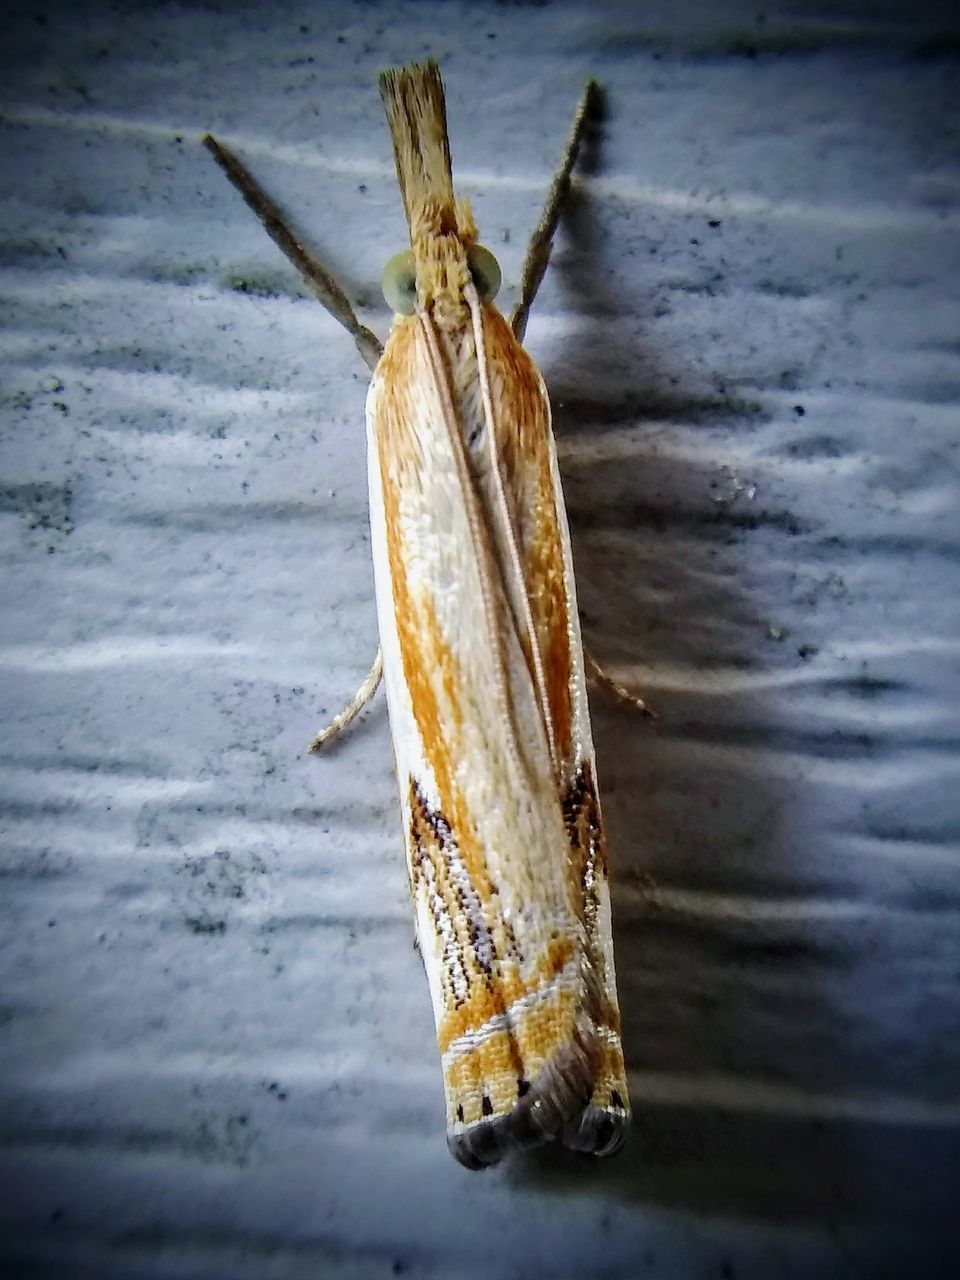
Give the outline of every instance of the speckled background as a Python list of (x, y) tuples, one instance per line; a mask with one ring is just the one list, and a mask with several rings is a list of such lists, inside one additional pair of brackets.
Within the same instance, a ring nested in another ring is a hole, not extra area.
[[(51, 4), (6, 6), (0, 41), (2, 267), (0, 747), (0, 1266), (4, 1277), (609, 1277), (869, 1277), (955, 1274), (954, 1212), (960, 1142), (960, 888), (958, 395), (960, 391), (958, 31), (945, 4), (659, 4)], [(402, 216), (374, 77), (382, 66), (430, 54), (443, 62), (456, 174), (513, 295), (523, 252), (584, 77), (595, 75), (607, 95), (526, 341), (551, 386), (587, 636), (596, 654), (658, 710), (652, 726), (598, 696), (594, 723), (614, 867), (613, 910), (636, 1131), (627, 1153), (605, 1165), (545, 1151), (478, 1176), (449, 1160), (427, 987), (412, 940), (384, 703), (322, 761), (304, 755), (311, 733), (356, 688), (376, 649), (364, 468), (365, 369), (198, 144), (209, 127), (240, 151), (382, 335), (389, 319), (377, 287), (382, 264), (403, 242)]]

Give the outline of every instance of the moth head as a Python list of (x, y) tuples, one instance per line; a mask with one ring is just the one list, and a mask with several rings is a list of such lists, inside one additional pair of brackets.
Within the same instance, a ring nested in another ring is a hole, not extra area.
[(468, 202), (456, 197), (453, 189), (443, 85), (438, 66), (432, 61), (382, 73), (379, 84), (391, 133), (399, 183), (410, 234), (411, 249), (393, 257), (384, 270), (382, 281), (385, 299), (398, 315), (412, 314), (417, 306), (430, 309), (436, 320), (455, 323), (465, 310), (464, 291), (473, 282), (482, 301), (491, 301), (500, 286), (500, 269), (492, 253), (477, 242), (477, 231)]
[[(449, 283), (449, 293), (461, 293), (464, 284), (461, 255), (436, 253), (431, 245), (422, 246), (419, 270), (417, 256), (413, 248), (402, 250), (391, 257), (383, 269), (381, 283), (384, 298), (394, 313), (400, 315), (412, 315), (416, 309), (418, 298), (418, 277), (425, 277), (423, 304), (428, 303), (431, 295), (444, 292), (443, 284)], [(475, 242), (465, 246), (466, 271), (482, 302), (491, 302), (499, 291), (502, 277), (498, 261), (487, 247)], [(451, 260), (447, 265), (443, 260), (449, 256)]]

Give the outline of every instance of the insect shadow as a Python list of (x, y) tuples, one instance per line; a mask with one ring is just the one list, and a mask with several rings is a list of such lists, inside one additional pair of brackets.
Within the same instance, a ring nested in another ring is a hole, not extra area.
[[(925, 1160), (944, 1168), (943, 1137), (883, 1121), (839, 1118), (810, 1100), (853, 1097), (863, 1090), (841, 991), (852, 954), (839, 926), (788, 913), (751, 911), (751, 903), (777, 903), (817, 892), (804, 865), (801, 791), (772, 770), (760, 777), (752, 753), (775, 749), (792, 729), (763, 685), (764, 656), (778, 643), (750, 586), (754, 530), (766, 517), (716, 500), (716, 434), (751, 430), (759, 408), (727, 397), (714, 381), (698, 386), (670, 352), (655, 345), (657, 297), (643, 287), (650, 247), (640, 239), (624, 257), (624, 221), (636, 211), (574, 193), (548, 278), (583, 319), (576, 332), (552, 346), (541, 364), (552, 398), (586, 645), (654, 708), (653, 723), (592, 694), (595, 740), (610, 852), (617, 969), (634, 1118), (632, 1140), (618, 1158), (596, 1165), (551, 1146), (513, 1163), (508, 1176), (565, 1194), (604, 1194), (642, 1203), (753, 1220), (817, 1222), (829, 1229), (865, 1216), (903, 1223), (922, 1215), (922, 1177)], [(689, 447), (702, 427), (705, 459)], [(535, 317), (528, 343), (538, 355)], [(793, 530), (788, 518), (780, 522), (784, 540)], [(643, 671), (657, 678), (644, 688)]]

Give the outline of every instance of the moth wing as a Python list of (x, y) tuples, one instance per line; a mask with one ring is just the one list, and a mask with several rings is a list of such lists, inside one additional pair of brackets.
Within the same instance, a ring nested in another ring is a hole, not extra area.
[(600, 999), (589, 1012), (598, 1051), (590, 1100), (566, 1126), (563, 1141), (576, 1149), (606, 1154), (620, 1148), (629, 1126), (629, 1100), (621, 1040), (621, 1026), (615, 972), (607, 857), (589, 712), (570, 536), (560, 477), (548, 395), (539, 372), (497, 312), (486, 317), (485, 336), (490, 382), (511, 390), (498, 421), (499, 451), (513, 504), (518, 548), (542, 661), (568, 845), (571, 886), (585, 930), (585, 964), (599, 979)]
[[(449, 1143), (458, 1160), (476, 1167), (496, 1161), (511, 1146), (529, 1146), (553, 1136), (594, 1151), (618, 1147), (626, 1117), (621, 1055), (610, 1009), (613, 975), (602, 855), (569, 548), (543, 382), (492, 308), (486, 318), (509, 334), (530, 395), (537, 481), (522, 448), (503, 460), (516, 505), (525, 504), (527, 485), (540, 485), (535, 530), (524, 516), (518, 525), (529, 589), (549, 577), (556, 589), (536, 610), (536, 628), (548, 639), (565, 609), (566, 658), (550, 649), (551, 717), (567, 725), (562, 794), (524, 638), (506, 624), (516, 584), (505, 580), (487, 474), (465, 485), (418, 319), (396, 321), (369, 393), (367, 408), (372, 541), (385, 677), (418, 935), (430, 986), (444, 1075)], [(552, 560), (538, 550), (546, 536)], [(619, 1083), (619, 1110), (610, 1102)], [(505, 438), (519, 433), (504, 423)]]

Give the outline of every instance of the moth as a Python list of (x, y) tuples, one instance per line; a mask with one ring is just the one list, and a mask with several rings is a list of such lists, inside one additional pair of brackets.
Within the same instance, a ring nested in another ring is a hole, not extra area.
[(366, 402), (371, 532), (381, 648), (357, 696), (317, 739), (316, 748), (347, 726), (385, 678), (415, 927), (430, 989), (443, 1073), (448, 1145), (456, 1159), (473, 1170), (496, 1163), (508, 1151), (554, 1139), (579, 1151), (608, 1155), (622, 1147), (630, 1117), (615, 977), (606, 850), (598, 791), (570, 542), (544, 379), (521, 344), (530, 305), (542, 279), (595, 86), (585, 88), (561, 163), (525, 261), (519, 301), (509, 323), (493, 304), (501, 274), (493, 254), (480, 244), (469, 204), (454, 193), (442, 78), (433, 61), (382, 73), (380, 83), (411, 242), (384, 269), (384, 293), (395, 314), (385, 347), (360, 323), (342, 290), (289, 230), (279, 210), (235, 157), (208, 135), (205, 144), (325, 305), (348, 330), (374, 373)]

